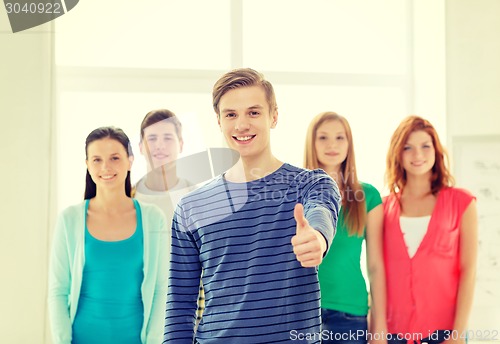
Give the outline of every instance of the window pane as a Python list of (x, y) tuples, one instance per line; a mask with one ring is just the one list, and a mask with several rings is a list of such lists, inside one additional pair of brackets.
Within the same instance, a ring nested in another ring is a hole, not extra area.
[(185, 69), (227, 69), (230, 65), (230, 39), (229, 0), (202, 1), (194, 0), (175, 1), (171, 0), (127, 1), (112, 0), (100, 1), (86, 0), (80, 2), (71, 12), (55, 21), (56, 31), (56, 61), (57, 65), (144, 68)]
[(313, 0), (309, 1), (287, 0), (254, 0), (243, 2), (244, 6), (243, 14), (244, 22), (243, 32), (244, 64), (263, 70), (371, 74), (404, 74), (407, 70), (409, 42), (407, 1), (393, 0), (368, 1), (364, 0)]

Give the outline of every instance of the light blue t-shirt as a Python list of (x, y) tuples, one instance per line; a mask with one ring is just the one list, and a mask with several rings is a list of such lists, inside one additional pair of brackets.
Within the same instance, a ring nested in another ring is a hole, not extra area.
[[(143, 233), (141, 213), (138, 203), (134, 200), (137, 219), (137, 226), (133, 235), (123, 240), (117, 241), (104, 241), (97, 239), (90, 234), (87, 227), (85, 217), (85, 260), (83, 272), (81, 291), (77, 311), (73, 325), (73, 334), (72, 343), (94, 344), (123, 343), (141, 343), (140, 335), (143, 322), (143, 306), (141, 294), (141, 286), (143, 279)], [(87, 214), (89, 202), (87, 199), (85, 206), (85, 214)]]

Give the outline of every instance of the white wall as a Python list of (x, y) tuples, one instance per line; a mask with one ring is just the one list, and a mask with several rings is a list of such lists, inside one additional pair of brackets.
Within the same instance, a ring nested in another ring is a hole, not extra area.
[(448, 126), (451, 136), (462, 135), (479, 135), (500, 134), (500, 5), (500, 0), (446, 0), (446, 40), (447, 92)]
[[(464, 137), (477, 138), (494, 135), (500, 136), (500, 8), (500, 0), (446, 0), (446, 62), (447, 76), (446, 80), (447, 90), (446, 97), (448, 114), (447, 123), (449, 138), (448, 143), (453, 154), (452, 142), (465, 142)], [(492, 331), (496, 331), (496, 340), (500, 339), (500, 300), (486, 293), (487, 286), (499, 291), (500, 285), (500, 274), (495, 276), (484, 276), (484, 271), (490, 271), (498, 274), (499, 268), (491, 266), (488, 257), (488, 252), (480, 251), (478, 257), (478, 273), (475, 300), (470, 321), (470, 329), (475, 330), (477, 335), (492, 339)], [(479, 214), (479, 238), (496, 238), (491, 232), (495, 227), (489, 226), (482, 216), (485, 212), (482, 206), (489, 203), (483, 201), (482, 194), (476, 194)], [(480, 180), (481, 176), (466, 176), (456, 182), (460, 185), (468, 187), (469, 180)], [(500, 190), (500, 179), (496, 185), (487, 185), (493, 190)], [(489, 280), (496, 281), (497, 286), (488, 286)], [(498, 261), (498, 245), (493, 251)], [(495, 209), (492, 214), (498, 214), (499, 209)], [(492, 153), (498, 156), (498, 150)]]
[(50, 29), (50, 24), (24, 32), (12, 34), (5, 11), (0, 10), (0, 111), (1, 121), (0, 150), (2, 159), (0, 177), (2, 181), (0, 245), (1, 282), (0, 287), (0, 343), (43, 343), (45, 327), (47, 259), (50, 221), (53, 213), (50, 208), (52, 168), (51, 162), (52, 106), (52, 51)]

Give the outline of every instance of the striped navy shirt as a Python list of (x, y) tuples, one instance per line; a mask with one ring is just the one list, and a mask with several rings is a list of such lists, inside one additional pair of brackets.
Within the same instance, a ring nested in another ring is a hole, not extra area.
[(174, 216), (172, 231), (172, 251), (165, 326), (164, 343), (192, 343), (194, 334), (193, 328), (201, 274), (205, 293), (205, 311), (196, 333), (196, 342), (201, 344), (216, 343), (278, 343), (293, 340), (299, 343), (320, 343), (320, 292), (316, 268), (303, 268), (297, 260), (291, 244), (291, 238), (295, 235), (296, 227), (293, 211), (296, 203), (303, 203), (305, 216), (311, 226), (323, 234), (329, 247), (335, 232), (340, 201), (340, 196), (335, 182), (322, 170), (306, 170), (284, 163), (277, 171), (263, 178), (245, 183), (231, 183), (221, 175), (197, 190), (185, 196), (179, 203)]

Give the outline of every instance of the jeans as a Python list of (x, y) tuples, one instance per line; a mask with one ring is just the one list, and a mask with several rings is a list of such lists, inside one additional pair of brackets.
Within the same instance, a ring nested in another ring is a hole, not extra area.
[(322, 308), (321, 313), (322, 321), (321, 344), (366, 344), (367, 342), (366, 336), (367, 330), (367, 317), (354, 315), (347, 313), (326, 309)]
[[(422, 344), (426, 343), (427, 344), (437, 344), (441, 343), (447, 339), (452, 331), (438, 330), (434, 332), (429, 336), (425, 338), (422, 338), (420, 342)], [(409, 341), (402, 335), (399, 335), (399, 339), (397, 334), (392, 334), (388, 340), (387, 339), (388, 344), (405, 344)], [(419, 343), (418, 341), (411, 341), (414, 343)], [(408, 338), (412, 338), (409, 336), (405, 337)]]

